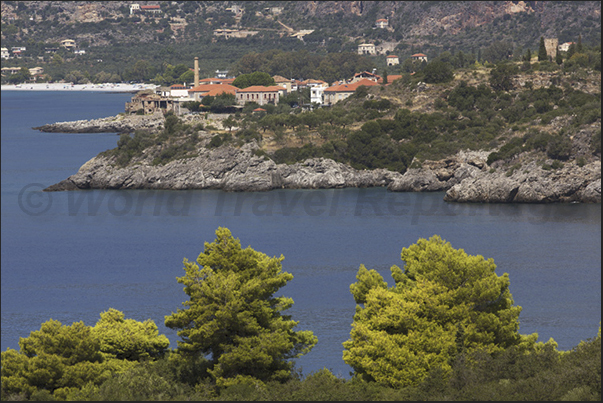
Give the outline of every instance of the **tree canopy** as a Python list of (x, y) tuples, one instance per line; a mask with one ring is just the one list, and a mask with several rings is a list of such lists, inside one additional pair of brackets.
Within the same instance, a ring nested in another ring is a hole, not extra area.
[(79, 389), (88, 384), (99, 385), (105, 381), (114, 373), (122, 372), (134, 366), (139, 360), (160, 358), (169, 346), (167, 336), (158, 335), (157, 328), (153, 321), (138, 322), (132, 319), (124, 319), (124, 314), (114, 309), (101, 313), (101, 318), (94, 327), (87, 326), (82, 322), (76, 322), (69, 326), (52, 319), (42, 324), (40, 330), (31, 332), (29, 337), (21, 338), (19, 343), (20, 351), (9, 349), (1, 353), (2, 367), (2, 395), (18, 394), (28, 398), (32, 397), (65, 399), (71, 392)]
[(357, 304), (350, 340), (344, 342), (343, 358), (362, 379), (374, 381), (396, 387), (415, 385), (426, 377), (431, 369), (437, 369), (446, 374), (450, 373), (452, 360), (459, 354), (480, 350), (494, 355), (509, 347), (536, 341), (537, 335), (523, 337), (518, 334), (520, 307), (514, 306), (509, 287), (509, 275), (496, 276), (494, 260), (466, 254), (462, 249), (456, 249), (436, 235), (427, 240), (422, 238), (415, 244), (402, 249), (401, 258), (406, 263), (403, 270), (394, 265), (390, 270), (396, 285), (389, 287), (380, 274), (361, 265), (357, 275), (357, 282), (351, 285), (350, 289)]
[(275, 85), (274, 79), (267, 73), (258, 71), (251, 73), (247, 74), (243, 74), (239, 76), (233, 81), (232, 85), (241, 89), (246, 88), (252, 86), (270, 86)]
[(208, 372), (220, 386), (246, 379), (264, 381), (275, 380), (282, 381), (290, 378), (293, 364), (290, 360), (309, 352), (318, 340), (311, 331), (293, 331), (298, 322), (281, 313), (292, 306), (293, 300), (284, 296), (276, 297), (275, 293), (293, 279), (292, 274), (282, 271), (282, 257), (270, 257), (249, 247), (242, 249), (239, 240), (234, 238), (227, 228), (217, 228), (215, 242), (205, 244), (205, 249), (197, 258), (197, 264), (184, 259), (185, 275), (177, 279), (190, 299), (182, 304), (187, 307), (165, 317), (165, 326), (178, 330), (177, 334), (183, 339), (178, 344), (177, 351), (187, 354), (207, 356), (209, 363)]

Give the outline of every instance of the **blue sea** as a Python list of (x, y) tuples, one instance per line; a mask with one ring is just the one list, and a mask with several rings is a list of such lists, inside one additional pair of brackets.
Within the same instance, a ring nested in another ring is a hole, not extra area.
[(213, 242), (217, 227), (228, 227), (244, 246), (274, 256), (284, 255), (283, 268), (295, 278), (278, 292), (295, 300), (289, 312), (298, 323), (296, 330), (312, 330), (319, 340), (312, 351), (295, 362), (305, 375), (326, 368), (347, 379), (351, 368), (342, 361), (343, 342), (349, 338), (355, 307), (349, 288), (361, 264), (380, 272), (391, 286), (390, 266), (403, 264), (400, 258), (401, 249), (436, 234), (469, 254), (493, 258), (499, 275), (508, 272), (515, 304), (523, 307), (520, 317), (520, 333), (538, 333), (540, 341), (556, 340), (561, 350), (569, 350), (582, 341), (596, 336), (601, 316), (601, 205), (444, 204), (443, 193), (390, 193), (383, 188), (326, 190), (283, 190), (260, 193), (229, 193), (218, 191), (119, 191), (41, 192), (43, 188), (69, 177), (94, 155), (116, 146), (117, 134), (76, 134), (42, 133), (31, 128), (48, 123), (111, 116), (123, 111), (132, 95), (85, 92), (2, 91), (1, 104), (1, 349), (18, 349), (19, 337), (26, 337), (50, 318), (69, 324), (80, 321), (93, 327), (102, 312), (114, 307), (137, 321), (152, 319), (176, 347), (177, 334), (164, 326), (164, 317), (177, 310), (187, 298), (176, 278), (184, 274), (182, 259), (195, 260), (206, 242)]

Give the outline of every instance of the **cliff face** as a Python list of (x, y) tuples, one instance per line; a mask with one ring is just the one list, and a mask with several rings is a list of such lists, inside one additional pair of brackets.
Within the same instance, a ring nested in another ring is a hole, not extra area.
[(369, 170), (356, 170), (345, 164), (322, 158), (309, 159), (292, 165), (278, 164), (269, 159), (254, 154), (258, 144), (252, 142), (241, 147), (223, 146), (216, 149), (198, 148), (197, 157), (176, 160), (164, 165), (154, 165), (150, 162), (153, 154), (151, 149), (142, 157), (125, 167), (117, 167), (113, 157), (98, 156), (85, 163), (75, 175), (49, 187), (44, 191), (61, 191), (95, 189), (151, 189), (162, 190), (221, 189), (227, 191), (267, 191), (275, 189), (321, 189), (355, 187), (387, 187), (389, 191), (408, 192), (435, 191), (447, 191), (444, 200), (451, 202), (508, 203), (601, 202), (601, 161), (595, 161), (584, 166), (569, 164), (558, 170), (546, 170), (532, 162), (510, 175), (504, 171), (492, 172), (486, 162), (488, 152), (462, 152), (440, 161), (426, 161), (421, 168), (409, 169), (404, 175), (383, 169)]
[(55, 191), (89, 189), (152, 189), (173, 190), (196, 189), (220, 189), (228, 191), (266, 191), (279, 188), (290, 189), (309, 189), (386, 186), (401, 174), (385, 170), (359, 171), (341, 163), (326, 159), (311, 159), (291, 165), (276, 164), (271, 160), (254, 155), (253, 151), (259, 147), (254, 143), (249, 143), (239, 149), (229, 146), (224, 146), (211, 150), (202, 147), (198, 148), (198, 157), (173, 161), (165, 165), (157, 165), (141, 162), (124, 167), (116, 167), (112, 158), (98, 156), (85, 163), (76, 174), (57, 184), (48, 187), (45, 191)]

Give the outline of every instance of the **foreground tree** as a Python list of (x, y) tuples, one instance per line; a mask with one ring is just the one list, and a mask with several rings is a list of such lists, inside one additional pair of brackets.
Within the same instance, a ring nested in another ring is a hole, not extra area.
[(404, 270), (392, 265), (391, 272), (396, 285), (389, 288), (379, 273), (361, 266), (357, 275), (358, 281), (349, 287), (358, 305), (352, 326), (351, 339), (343, 343), (344, 347), (343, 358), (360, 378), (396, 387), (415, 385), (423, 380), (432, 369), (439, 369), (445, 376), (451, 372), (451, 363), (457, 355), (479, 350), (493, 355), (515, 345), (526, 348), (534, 343), (538, 335), (522, 336), (518, 334), (520, 307), (514, 306), (509, 287), (508, 275), (497, 276), (494, 271), (496, 267), (492, 259), (467, 255), (462, 249), (456, 250), (438, 236), (434, 236), (428, 240), (420, 239), (416, 244), (402, 250), (401, 257), (405, 263)]
[(136, 361), (161, 358), (166, 353), (170, 343), (168, 338), (164, 335), (159, 335), (157, 326), (151, 319), (141, 322), (131, 319), (125, 319), (124, 314), (112, 308), (107, 311), (100, 314), (101, 319), (96, 324), (92, 330), (94, 334), (100, 343), (100, 351), (108, 358), (126, 359), (124, 360)]
[(284, 257), (271, 258), (250, 248), (242, 249), (239, 240), (232, 237), (231, 232), (225, 228), (217, 228), (215, 242), (205, 244), (205, 249), (197, 259), (197, 264), (184, 260), (185, 275), (178, 278), (178, 282), (185, 285), (184, 292), (191, 298), (182, 304), (186, 307), (166, 317), (165, 326), (174, 329), (179, 329), (178, 334), (182, 339), (178, 344), (177, 352), (208, 357), (209, 363), (208, 372), (218, 385), (224, 386), (233, 383), (258, 380), (264, 382), (271, 380), (284, 381), (290, 378), (294, 363), (289, 360), (309, 352), (318, 341), (311, 331), (292, 331), (298, 323), (282, 313), (294, 304), (291, 298), (273, 296), (294, 277), (289, 273), (283, 272), (281, 263)]
[(116, 373), (120, 373), (137, 365), (140, 359), (161, 357), (169, 345), (167, 337), (158, 335), (156, 325), (150, 320), (141, 323), (131, 319), (124, 320), (124, 315), (119, 311), (111, 309), (103, 314), (95, 327), (86, 326), (83, 322), (76, 322), (69, 326), (52, 319), (42, 324), (40, 330), (31, 332), (29, 337), (19, 339), (20, 351), (9, 349), (1, 354), (2, 400), (19, 396), (26, 399), (39, 400), (65, 399), (86, 385), (99, 385)]

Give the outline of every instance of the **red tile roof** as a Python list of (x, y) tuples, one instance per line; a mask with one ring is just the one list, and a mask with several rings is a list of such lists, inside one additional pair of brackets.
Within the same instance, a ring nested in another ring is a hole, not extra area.
[(394, 55), (389, 55), (385, 58), (398, 58), (398, 56)]
[(235, 94), (238, 89), (237, 87), (232, 86), (228, 84), (201, 84), (189, 90), (189, 94), (197, 93), (201, 93), (205, 96), (214, 96), (219, 95), (223, 93), (231, 94)]
[(421, 53), (416, 53), (418, 54), (414, 54), (410, 57), (426, 57), (426, 55)]
[(371, 86), (378, 85), (378, 83), (372, 80), (367, 79), (363, 79), (351, 84), (342, 84), (329, 87), (325, 89), (325, 92), (353, 92), (359, 87), (363, 85), (366, 86)]

